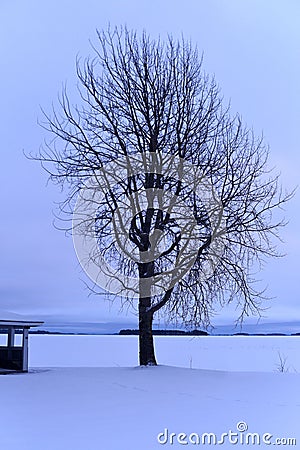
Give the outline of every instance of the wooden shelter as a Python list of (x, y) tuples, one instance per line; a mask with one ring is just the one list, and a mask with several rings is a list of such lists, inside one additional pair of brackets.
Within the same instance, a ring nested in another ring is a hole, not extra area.
[[(6, 345), (0, 345), (0, 372), (11, 371), (15, 371), (28, 372), (28, 333), (30, 328), (39, 326), (44, 323), (41, 321), (29, 320), (19, 315), (11, 313), (6, 313), (4, 314), (0, 312), (0, 334), (7, 335), (7, 341)], [(15, 340), (15, 333), (21, 333), (22, 339), (21, 345), (16, 345)]]

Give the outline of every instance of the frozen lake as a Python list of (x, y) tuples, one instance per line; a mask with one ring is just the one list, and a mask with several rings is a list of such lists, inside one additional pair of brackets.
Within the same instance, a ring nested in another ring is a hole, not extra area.
[[(198, 337), (182, 336), (178, 337), (164, 336), (155, 336), (155, 343), (157, 359), (158, 364), (190, 368), (197, 368), (215, 370), (238, 371), (264, 371), (269, 372), (276, 371), (281, 358), (286, 360), (286, 368), (291, 372), (300, 372), (300, 337), (282, 336), (266, 336), (262, 337), (252, 336), (208, 336)], [(30, 335), (30, 356), (29, 361), (31, 367), (107, 367), (134, 366), (138, 365), (138, 336), (92, 336)]]
[[(30, 372), (26, 374), (0, 375), (0, 437), (1, 449), (18, 450), (143, 450), (220, 447), (225, 449), (268, 448), (280, 445), (286, 448), (299, 448), (300, 442), (300, 337), (294, 337), (155, 337), (159, 367), (137, 367), (137, 336), (74, 336), (30, 335)], [(283, 373), (279, 369), (279, 354), (284, 361)]]

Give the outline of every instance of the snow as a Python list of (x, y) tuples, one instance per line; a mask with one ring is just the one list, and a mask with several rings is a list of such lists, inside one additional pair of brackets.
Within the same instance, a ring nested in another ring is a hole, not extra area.
[(10, 311), (4, 310), (0, 310), (0, 321), (18, 321), (35, 322), (44, 323), (31, 316), (18, 314)]
[(19, 314), (15, 313), (5, 310), (0, 310), (0, 320), (22, 320), (24, 316), (23, 316)]
[(17, 326), (27, 325), (31, 327), (38, 326), (43, 324), (43, 321), (38, 321), (35, 319), (29, 318), (28, 316), (24, 316), (8, 311), (4, 310), (0, 310), (0, 326), (4, 327), (8, 325)]
[[(1, 407), (0, 412), (0, 448), (6, 449), (45, 450), (146, 450), (164, 448), (211, 448), (209, 444), (194, 444), (187, 439), (196, 439), (195, 432), (201, 437), (203, 433), (215, 433), (219, 441), (222, 433), (237, 432), (238, 445), (230, 443), (211, 445), (225, 449), (270, 448), (268, 444), (254, 445), (241, 444), (247, 433), (258, 433), (261, 440), (266, 433), (270, 433), (269, 441), (273, 444), (276, 438), (296, 438), (299, 442), (292, 448), (300, 448), (300, 374), (299, 337), (156, 337), (157, 356), (160, 363), (167, 364), (154, 367), (137, 367), (137, 336), (46, 336), (30, 335), (30, 373), (0, 376)], [(280, 373), (276, 367), (279, 361), (278, 351), (286, 360), (286, 373)], [(247, 423), (248, 431), (237, 431), (237, 424), (242, 421)], [(159, 444), (157, 435), (163, 442), (168, 429), (167, 444)], [(181, 439), (188, 444), (177, 443)]]
[[(300, 336), (275, 336), (256, 337), (252, 336), (243, 337), (239, 336), (210, 336), (198, 337), (182, 336), (178, 337), (164, 336), (155, 336), (157, 361), (165, 365), (203, 369), (234, 371), (264, 371), (269, 372), (277, 369), (280, 354), (282, 358), (287, 358), (286, 363), (290, 372), (300, 372)], [(63, 336), (57, 335), (29, 335), (30, 365), (36, 367), (103, 367), (134, 366), (138, 365), (138, 336), (77, 336), (67, 335)]]

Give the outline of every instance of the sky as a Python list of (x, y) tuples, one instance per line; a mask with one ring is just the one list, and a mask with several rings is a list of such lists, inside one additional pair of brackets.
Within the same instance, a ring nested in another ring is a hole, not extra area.
[[(57, 202), (63, 200), (65, 193), (47, 181), (47, 176), (38, 163), (27, 159), (23, 154), (36, 153), (43, 141), (50, 136), (37, 123), (42, 120), (41, 108), (50, 112), (65, 82), (71, 95), (76, 90), (75, 60), (78, 55), (84, 57), (92, 54), (90, 42), (96, 42), (96, 29), (125, 25), (139, 31), (144, 29), (154, 37), (170, 35), (189, 37), (204, 55), (204, 68), (207, 73), (214, 74), (226, 102), (230, 100), (232, 113), (240, 113), (245, 123), (259, 135), (263, 132), (266, 141), (270, 147), (270, 165), (274, 165), (281, 174), (282, 185), (289, 190), (297, 186), (300, 163), (299, 138), (300, 100), (300, 6), (298, 1), (254, 0), (194, 0), (178, 1), (112, 0), (108, 2), (89, 0), (84, 2), (64, 0), (41, 1), (1, 0), (0, 5), (0, 45), (1, 59), (0, 108), (1, 150), (0, 194), (1, 214), (0, 309), (41, 317), (54, 316), (62, 320), (103, 321), (136, 321), (136, 313), (120, 309), (120, 304), (104, 302), (102, 297), (90, 295), (85, 283), (86, 279), (77, 261), (71, 238), (53, 227)], [(299, 190), (282, 213), (290, 223), (281, 231), (284, 242), (278, 249), (287, 255), (280, 259), (269, 261), (259, 276), (262, 286), (268, 286), (268, 295), (275, 298), (267, 304), (266, 321), (300, 321), (299, 277), (300, 236), (298, 232), (300, 215)], [(215, 320), (219, 322), (232, 322), (239, 313), (229, 308), (219, 312)]]

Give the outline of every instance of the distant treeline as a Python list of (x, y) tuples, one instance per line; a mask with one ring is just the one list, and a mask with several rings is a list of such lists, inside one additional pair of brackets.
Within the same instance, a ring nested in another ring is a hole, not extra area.
[[(153, 335), (158, 335), (181, 336), (209, 336), (209, 333), (205, 331), (199, 330), (186, 331), (180, 330), (153, 330)], [(300, 336), (300, 333), (294, 333), (289, 335), (287, 334), (273, 332), (275, 333), (244, 333), (236, 333), (227, 335), (223, 334), (213, 335), (216, 336)], [(122, 335), (139, 335), (139, 330), (135, 329), (123, 329), (117, 334)]]
[[(139, 330), (135, 329), (123, 329), (116, 333), (100, 333), (70, 332), (65, 332), (42, 330), (29, 330), (29, 334), (35, 334), (62, 335), (139, 335)], [(208, 332), (200, 330), (185, 331), (181, 330), (153, 330), (153, 335), (179, 336), (207, 336), (211, 335)], [(227, 334), (215, 334), (212, 336), (300, 336), (300, 333), (287, 334), (281, 333), (252, 333), (254, 334), (239, 332), (241, 333)], [(2, 328), (1, 332), (6, 333), (9, 331)], [(20, 330), (16, 330), (16, 333), (23, 333)]]
[[(153, 330), (153, 335), (165, 335), (176, 336), (180, 335), (189, 336), (207, 336), (210, 334), (205, 331), (199, 330), (194, 329), (196, 330), (189, 331), (177, 330)], [(139, 335), (139, 330), (135, 329), (122, 329), (124, 330), (120, 330), (119, 335)]]

